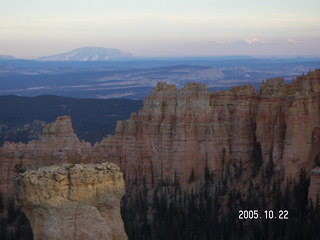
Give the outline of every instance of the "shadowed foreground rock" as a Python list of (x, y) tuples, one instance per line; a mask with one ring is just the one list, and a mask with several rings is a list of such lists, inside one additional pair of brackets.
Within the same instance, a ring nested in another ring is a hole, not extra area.
[(34, 240), (98, 240), (126, 240), (127, 238), (120, 212), (120, 201), (125, 192), (124, 185), (123, 175), (117, 165), (110, 163), (104, 163), (102, 164), (90, 164), (86, 165), (78, 164), (74, 165), (68, 164), (57, 166), (44, 167), (18, 174), (14, 179), (15, 194), (18, 202), (27, 216), (33, 230)]

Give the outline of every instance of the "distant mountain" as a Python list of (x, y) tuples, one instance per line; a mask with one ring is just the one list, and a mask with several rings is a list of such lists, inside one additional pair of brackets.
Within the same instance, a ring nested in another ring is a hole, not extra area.
[(48, 61), (102, 61), (118, 59), (125, 59), (133, 57), (131, 54), (123, 52), (119, 50), (110, 48), (94, 47), (86, 47), (82, 48), (79, 48), (72, 51), (60, 54), (49, 56), (42, 57), (37, 60)]
[(0, 60), (7, 60), (16, 59), (12, 56), (8, 55), (0, 55)]

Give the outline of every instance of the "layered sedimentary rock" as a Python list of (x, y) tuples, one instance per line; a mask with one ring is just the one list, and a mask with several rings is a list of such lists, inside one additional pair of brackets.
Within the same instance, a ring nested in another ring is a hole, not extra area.
[(144, 176), (147, 180), (171, 182), (177, 176), (183, 184), (187, 182), (191, 172), (195, 172), (195, 178), (202, 178), (206, 165), (211, 171), (215, 172), (230, 164), (248, 165), (252, 159), (255, 131), (255, 119), (258, 101), (257, 93), (251, 85), (232, 89), (230, 92), (210, 93), (205, 85), (193, 83), (187, 84), (183, 89), (177, 90), (174, 85), (160, 83), (153, 91), (149, 97), (145, 100), (143, 109), (137, 114), (133, 114), (130, 119), (117, 125), (115, 136), (102, 141), (100, 146), (105, 146), (109, 153), (113, 153), (113, 161), (117, 162), (126, 173), (127, 178), (134, 179)]
[(203, 179), (205, 166), (214, 173), (218, 173), (228, 168), (235, 172), (240, 171), (249, 179), (254, 168), (258, 168), (260, 176), (265, 174), (265, 170), (271, 165), (273, 173), (285, 179), (289, 178), (296, 179), (301, 169), (305, 168), (308, 174), (315, 165), (315, 159), (309, 154), (313, 147), (312, 137), (315, 129), (320, 126), (320, 71), (316, 70), (298, 78), (290, 84), (286, 84), (283, 79), (272, 79), (262, 82), (260, 91), (256, 91), (252, 86), (246, 85), (233, 88), (229, 91), (209, 92), (205, 85), (193, 83), (188, 84), (182, 89), (178, 89), (173, 85), (160, 83), (145, 100), (143, 109), (126, 121), (118, 123), (115, 136), (104, 139), (99, 147), (109, 154), (109, 160), (118, 163), (126, 174), (127, 179), (132, 180), (141, 176), (152, 182), (157, 181), (171, 181), (177, 175), (182, 183), (187, 183), (191, 173), (195, 173), (195, 178)]
[(15, 143), (5, 142), (2, 148), (1, 155), (10, 157), (15, 158), (31, 159), (34, 161), (41, 156), (46, 156), (49, 160), (53, 160), (58, 161), (64, 158), (64, 155), (69, 154), (81, 153), (87, 148), (91, 146), (89, 143), (84, 142), (80, 142), (73, 130), (70, 116), (62, 116), (57, 118), (55, 122), (46, 125), (43, 130), (42, 137), (40, 140), (32, 141), (26, 144), (20, 143)]
[(22, 143), (17, 143), (5, 142), (0, 151), (0, 169), (1, 173), (0, 184), (0, 189), (4, 194), (12, 192), (12, 178), (15, 174), (28, 165), (39, 166), (47, 165), (62, 162), (75, 161), (79, 160), (84, 152), (89, 152), (91, 145), (90, 143), (80, 142), (73, 130), (70, 116), (62, 116), (57, 118), (55, 122), (46, 125), (43, 130), (42, 137), (40, 140), (32, 141), (26, 144)]
[[(299, 176), (301, 169), (305, 169), (309, 176), (313, 168), (318, 164), (316, 160), (319, 152), (319, 142), (315, 140), (320, 126), (320, 70), (315, 70), (299, 77), (291, 83), (285, 83), (283, 79), (272, 79), (262, 82), (259, 92), (249, 84), (233, 88), (228, 91), (210, 92), (204, 84), (190, 83), (181, 89), (177, 89), (173, 84), (159, 83), (145, 100), (143, 108), (137, 113), (133, 113), (128, 121), (119, 121), (114, 135), (104, 138), (100, 143), (93, 146), (78, 141), (73, 134), (67, 134), (70, 144), (56, 144), (55, 137), (49, 137), (48, 132), (54, 134), (55, 130), (48, 130), (43, 140), (24, 144), (6, 143), (0, 151), (0, 159), (2, 163), (11, 163), (3, 168), (13, 168), (12, 161), (16, 164), (20, 161), (24, 163), (43, 164), (39, 159), (47, 158), (46, 162), (69, 161), (74, 156), (79, 156), (80, 161), (89, 162), (107, 161), (117, 163), (124, 172), (128, 187), (133, 182), (145, 182), (151, 187), (159, 182), (172, 182), (177, 177), (182, 185), (187, 185), (192, 174), (194, 180), (204, 180), (205, 170), (217, 175), (225, 171), (229, 172), (231, 179), (242, 173), (241, 181), (246, 182), (255, 178), (257, 183), (266, 175), (272, 175), (284, 180), (290, 178), (294, 180)], [(4, 184), (10, 185), (8, 181), (10, 172)]]
[(27, 171), (19, 174), (14, 178), (15, 192), (16, 198), (29, 220), (33, 231), (34, 240), (66, 240), (126, 240), (127, 236), (124, 230), (124, 226), (120, 213), (120, 201), (125, 192), (123, 176), (118, 166), (112, 163), (104, 163), (102, 164), (90, 164), (86, 165), (78, 164), (73, 165), (69, 164), (49, 166)]

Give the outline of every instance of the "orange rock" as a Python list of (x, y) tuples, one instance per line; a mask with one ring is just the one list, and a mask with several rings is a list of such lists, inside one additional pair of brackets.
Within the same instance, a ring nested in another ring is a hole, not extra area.
[(206, 166), (212, 174), (217, 174), (229, 167), (231, 178), (236, 175), (235, 171), (242, 170), (242, 180), (247, 183), (252, 177), (252, 172), (257, 161), (257, 150), (262, 158), (257, 179), (263, 175), (272, 160), (275, 175), (283, 179), (290, 178), (297, 178), (301, 169), (305, 168), (308, 175), (315, 165), (313, 135), (315, 128), (320, 127), (320, 70), (316, 70), (300, 77), (288, 84), (281, 79), (271, 79), (261, 84), (261, 89), (258, 93), (252, 86), (245, 85), (234, 88), (229, 91), (209, 92), (205, 84), (190, 83), (181, 89), (177, 89), (173, 84), (159, 83), (145, 100), (143, 108), (125, 121), (119, 121), (115, 131), (115, 135), (104, 138), (100, 143), (93, 146), (84, 142), (79, 142), (72, 129), (70, 119), (66, 117), (59, 118), (55, 123), (45, 127), (43, 139), (25, 144), (5, 143), (0, 152), (1, 170), (5, 176), (1, 183), (1, 188), (10, 188), (10, 179), (13, 175), (14, 166), (21, 161), (25, 164), (41, 165), (56, 162), (68, 162), (80, 155), (80, 161), (89, 162), (98, 162), (107, 161), (117, 163), (124, 172), (128, 187), (135, 180), (142, 182), (144, 178), (150, 187), (160, 181), (171, 182), (178, 177), (182, 186), (186, 186), (192, 172), (196, 180), (204, 180), (204, 170)]

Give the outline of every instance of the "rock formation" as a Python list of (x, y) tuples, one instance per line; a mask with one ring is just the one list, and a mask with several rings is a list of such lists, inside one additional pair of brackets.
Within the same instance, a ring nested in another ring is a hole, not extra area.
[(145, 177), (150, 184), (159, 181), (172, 181), (176, 175), (182, 184), (186, 183), (191, 173), (194, 173), (196, 179), (203, 179), (205, 166), (214, 174), (219, 172), (228, 167), (231, 172), (242, 171), (246, 180), (251, 178), (253, 169), (258, 169), (258, 177), (264, 175), (267, 168), (271, 166), (275, 175), (284, 179), (288, 178), (295, 179), (299, 176), (300, 170), (304, 167), (308, 174), (315, 165), (315, 157), (309, 157), (311, 149), (314, 144), (312, 140), (314, 129), (320, 126), (320, 69), (299, 77), (288, 85), (283, 79), (272, 79), (262, 82), (260, 91), (256, 91), (252, 86), (246, 85), (233, 88), (229, 91), (209, 92), (205, 85), (194, 83), (187, 84), (183, 89), (178, 89), (173, 85), (162, 83), (158, 84), (149, 96), (145, 99), (143, 108), (137, 114), (133, 114), (129, 120), (118, 123), (115, 135), (104, 139), (97, 148), (108, 153), (108, 160), (117, 163), (125, 173), (129, 183), (132, 179)]
[(46, 125), (43, 130), (42, 137), (40, 140), (32, 141), (26, 144), (22, 143), (17, 143), (5, 142), (3, 146), (0, 150), (0, 162), (1, 178), (0, 191), (4, 193), (4, 194), (12, 192), (12, 177), (23, 168), (24, 168), (28, 165), (37, 166), (49, 165), (50, 164), (74, 161), (77, 162), (83, 152), (88, 152), (92, 144), (85, 142), (80, 142), (73, 130), (70, 116), (62, 116), (57, 118), (55, 122)]
[(87, 165), (77, 164), (73, 165), (69, 164), (57, 165), (30, 170), (19, 174), (14, 178), (15, 192), (16, 198), (19, 204), (27, 215), (33, 231), (34, 240), (66, 240), (126, 240), (127, 238), (120, 212), (120, 201), (125, 192), (123, 176), (118, 166), (112, 163), (104, 163), (102, 164), (91, 164)]
[(62, 116), (57, 118), (55, 122), (47, 124), (44, 128), (41, 140), (31, 141), (27, 144), (19, 143), (13, 143), (5, 142), (2, 149), (2, 155), (15, 158), (32, 159), (33, 162), (40, 156), (46, 156), (52, 160), (56, 162), (64, 158), (67, 153), (81, 153), (85, 149), (91, 146), (91, 144), (84, 142), (80, 142), (73, 130), (70, 116)]
[(68, 162), (78, 160), (82, 162), (96, 162), (107, 161), (117, 163), (125, 174), (128, 191), (132, 182), (145, 182), (151, 187), (160, 182), (172, 182), (176, 177), (184, 187), (193, 173), (195, 181), (204, 179), (205, 169), (216, 176), (227, 169), (231, 177), (241, 173), (242, 177), (236, 182), (245, 183), (254, 178), (257, 185), (261, 179), (272, 171), (272, 175), (283, 180), (289, 179), (296, 180), (301, 170), (305, 169), (308, 176), (317, 164), (319, 142), (315, 140), (320, 126), (320, 69), (299, 77), (291, 83), (285, 83), (283, 79), (270, 79), (263, 82), (259, 91), (249, 85), (238, 86), (228, 91), (210, 92), (204, 84), (190, 83), (180, 90), (173, 85), (160, 82), (145, 100), (143, 108), (137, 113), (133, 113), (128, 121), (119, 121), (116, 128), (115, 135), (107, 137), (93, 147), (88, 143), (78, 141), (70, 127), (70, 122), (66, 116), (45, 128), (43, 139), (25, 144), (5, 143), (0, 152), (1, 169), (6, 177), (1, 184), (1, 188), (10, 189), (10, 178), (13, 174), (14, 166), (22, 162), (22, 164), (42, 165), (54, 162)]

